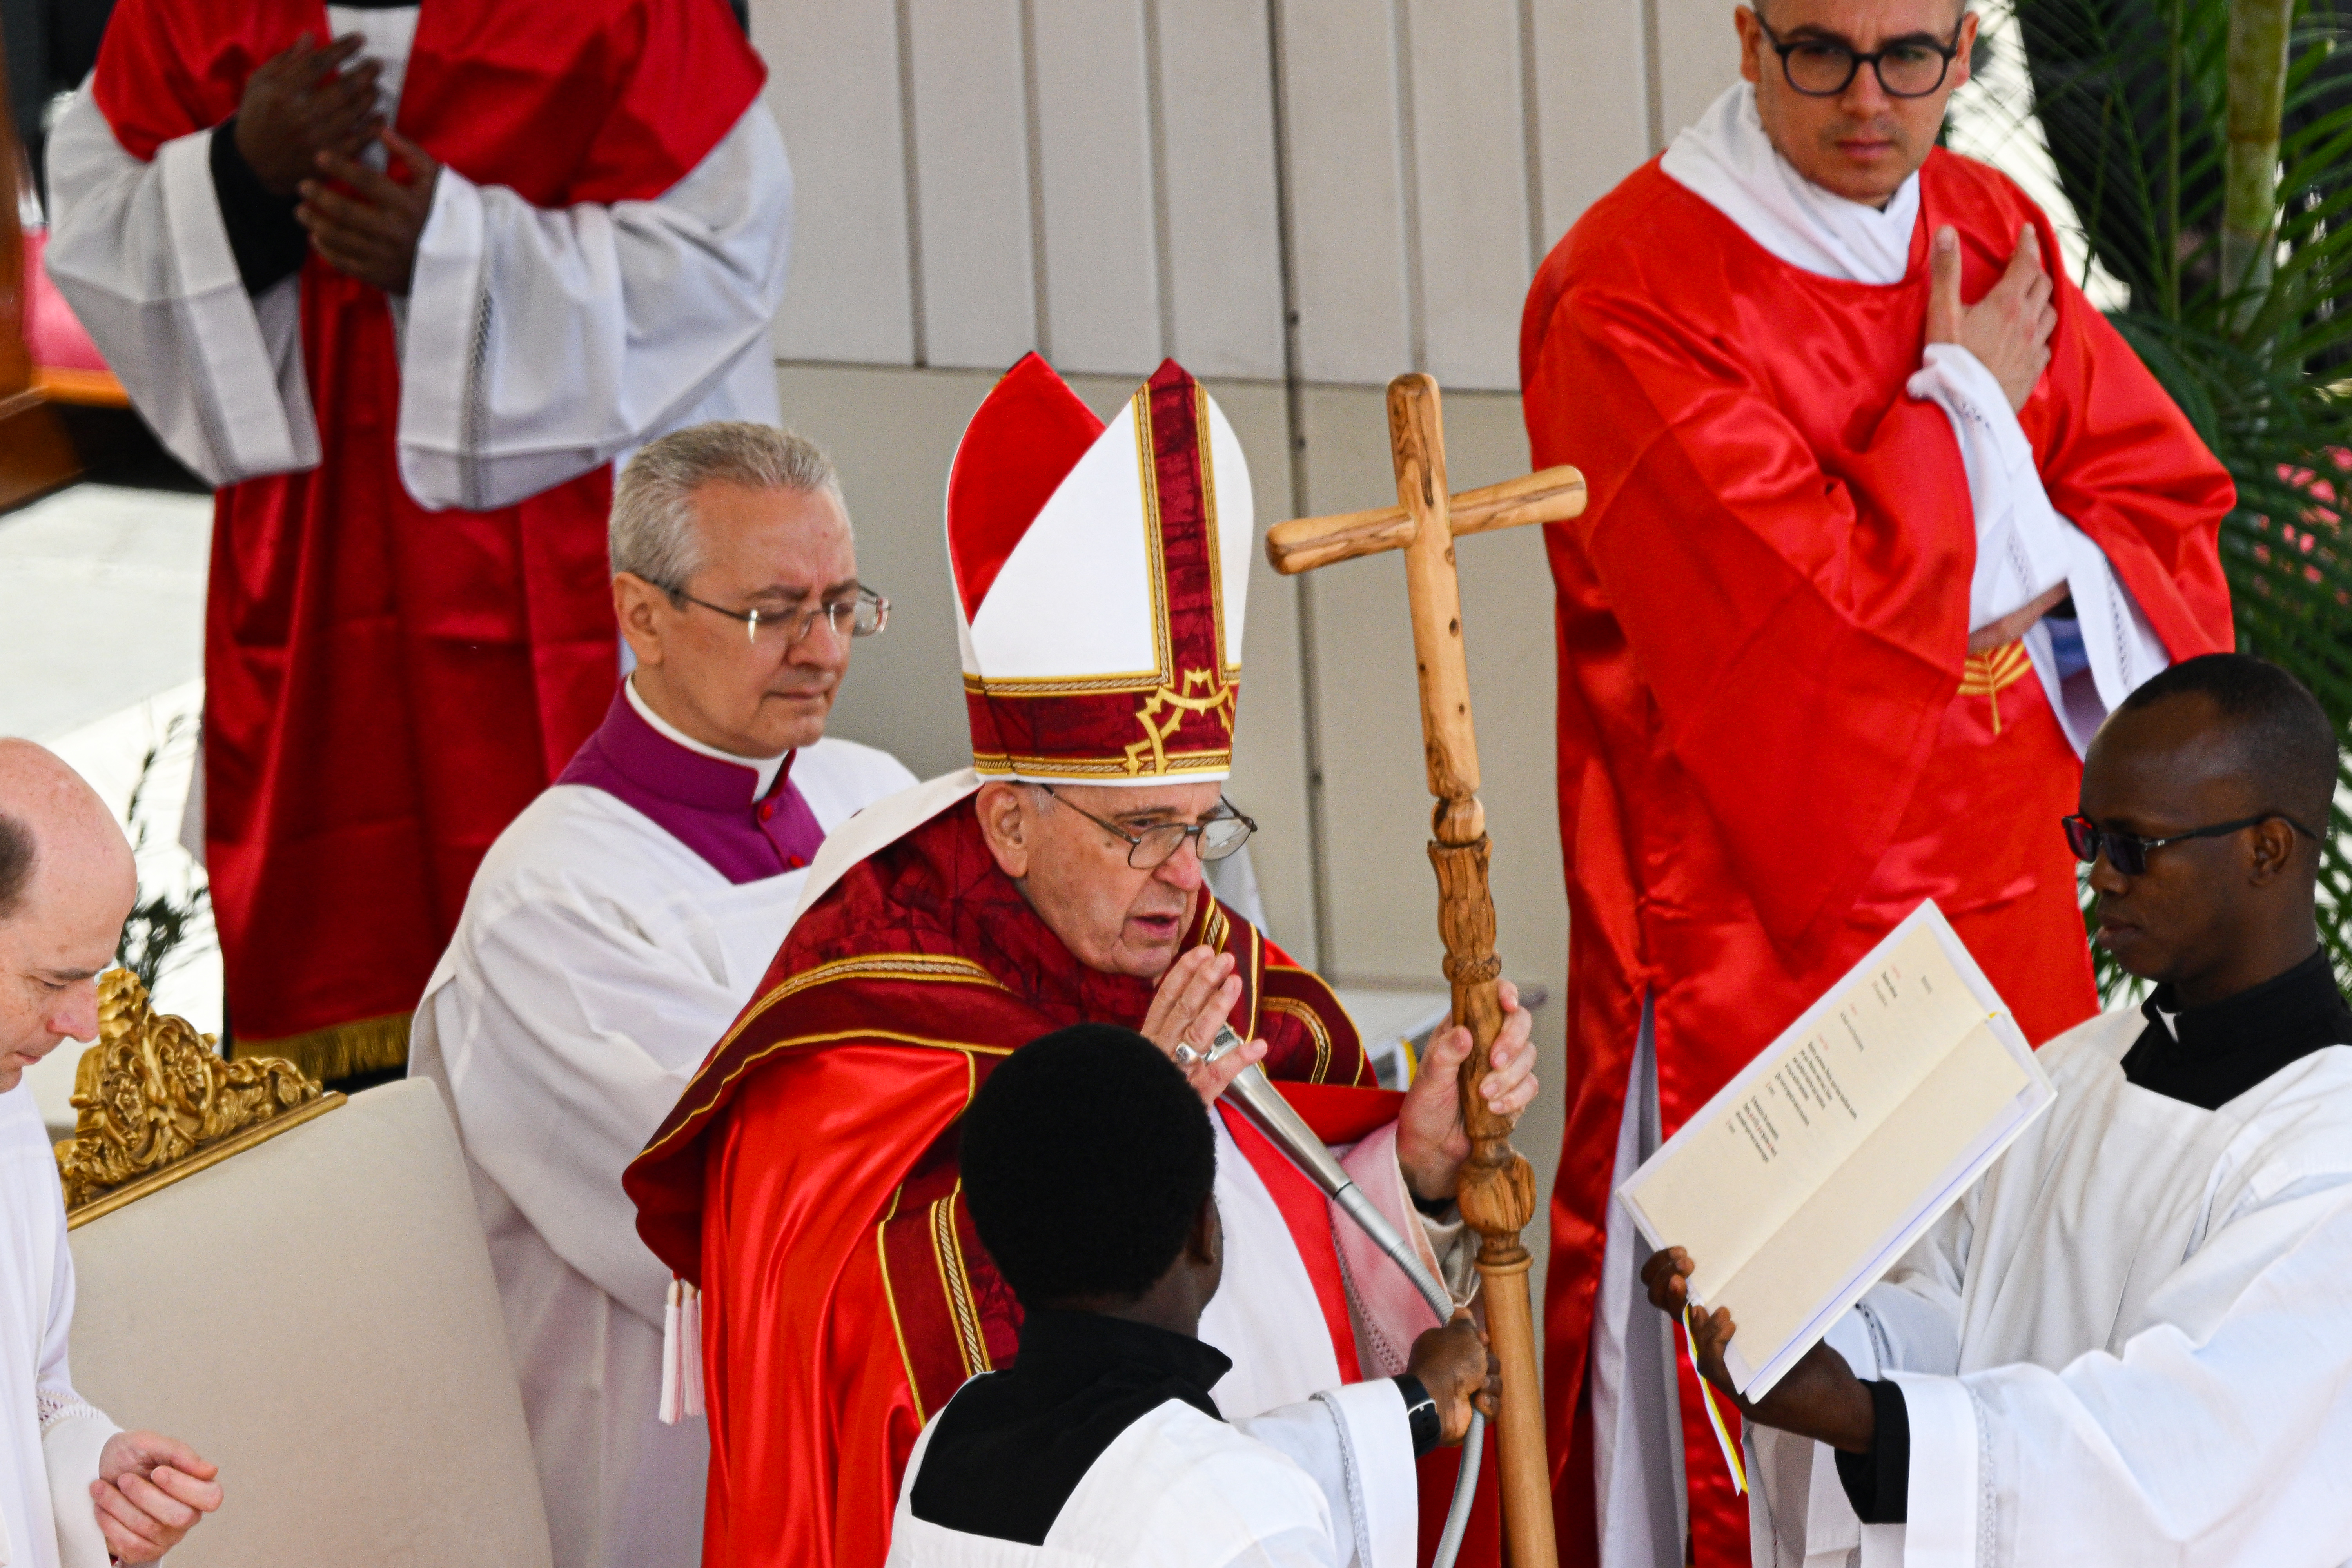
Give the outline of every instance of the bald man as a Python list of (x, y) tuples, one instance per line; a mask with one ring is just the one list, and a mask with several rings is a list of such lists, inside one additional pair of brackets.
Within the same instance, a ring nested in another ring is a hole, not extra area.
[[(2339, 770), (2334, 729), (2314, 697), (2280, 668), (2245, 655), (2184, 660), (2136, 689), (2096, 735), (2065, 837), (2097, 892), (2097, 939), (2126, 971), (2156, 984), (2143, 1009), (2098, 1016), (2040, 1049), (2058, 1100), (1828, 1337), (1748, 1413), (1756, 1562), (1779, 1567), (1819, 1560), (1962, 1568), (2336, 1568), (2352, 1557), (2352, 1018), (2315, 926), (2315, 874)], [(1738, 1325), (1720, 1309), (1694, 1323), (1702, 1373), (1729, 1394), (1721, 1354)], [(1643, 1271), (1653, 1303), (1681, 1311), (1691, 1258), (1669, 1248)]]
[(37, 744), (0, 739), (0, 1561), (14, 1568), (103, 1568), (109, 1560), (135, 1564), (158, 1560), (223, 1500), (215, 1467), (181, 1442), (146, 1431), (123, 1433), (72, 1389), (67, 1353), (76, 1287), (58, 1173), (37, 1108), (22, 1075), (67, 1039), (97, 1036), (97, 974), (112, 964), (121, 927), (135, 900), (136, 879), (131, 848), (107, 806), (72, 770)]

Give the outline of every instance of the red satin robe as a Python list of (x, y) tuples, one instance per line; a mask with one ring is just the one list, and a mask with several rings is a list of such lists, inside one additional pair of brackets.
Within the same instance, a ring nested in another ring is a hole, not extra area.
[[(955, 1161), (957, 1120), (994, 1062), (1037, 1036), (1081, 1020), (1139, 1025), (1152, 996), (1150, 982), (1089, 970), (1074, 959), (992, 863), (967, 800), (858, 864), (796, 923), (752, 1002), (624, 1179), (647, 1244), (677, 1274), (702, 1286), (705, 1378), (711, 1443), (703, 1562), (717, 1568), (880, 1568), (903, 1468), (922, 1425), (961, 1384), (1015, 1351), (1021, 1310), (982, 1249), (960, 1195)], [(1224, 906), (1202, 898), (1185, 942), (1233, 953), (1245, 987), (1233, 1021), (1269, 1045), (1266, 1070), (1328, 1142), (1353, 1142), (1394, 1117), (1400, 1096), (1378, 1089), (1356, 1031), (1328, 988)], [(1328, 1201), (1245, 1121), (1228, 1113), (1228, 1125), (1285, 1214), (1324, 1310), (1344, 1378), (1359, 1375)], [(1422, 1468), (1423, 1558), (1433, 1547), (1455, 1474), (1454, 1455), (1440, 1450)], [(1462, 1563), (1495, 1563), (1500, 1521), (1486, 1478)]]
[[(2081, 768), (2020, 647), (1966, 654), (1975, 524), (1962, 462), (1945, 413), (1904, 391), (1920, 359), (1932, 230), (1958, 226), (1968, 300), (1990, 289), (2030, 220), (2047, 257), (2061, 254), (2047, 220), (2007, 178), (1939, 150), (1921, 172), (1922, 211), (1905, 281), (1886, 288), (1825, 279), (1780, 261), (1652, 162), (1590, 210), (1539, 269), (1523, 321), (1522, 374), (1534, 461), (1579, 465), (1592, 496), (1584, 516), (1548, 531), (1559, 608), (1559, 784), (1571, 930), (1567, 1131), (1552, 1208), (1553, 1254), (1547, 1295), (1548, 1404), (1564, 1563), (1595, 1559), (1586, 1373), (1613, 1157), (1645, 996), (1652, 1003), (1663, 1131), (1669, 1135), (1922, 899), (1934, 896), (2036, 1043), (2096, 1008), (2073, 864), (2056, 823), (2074, 808)], [(2175, 659), (2232, 647), (2230, 605), (2215, 544), (2231, 482), (2142, 364), (2073, 283), (2060, 280), (2052, 363), (2021, 416), (2053, 506), (2098, 542)], [(1683, 1425), (1697, 1562), (1746, 1563), (1748, 1530), (1685, 1364)]]
[[(392, 317), (383, 294), (310, 257), (299, 279), (305, 364), (324, 457), (320, 468), (231, 484), (217, 494), (205, 641), (206, 858), (239, 1048), (295, 1055), (331, 1073), (399, 1064), (408, 1016), (453, 929), (478, 862), (505, 825), (559, 773), (604, 715), (618, 673), (605, 541), (609, 465), (496, 512), (425, 511), (404, 489), (394, 459), (401, 380)], [(688, 174), (736, 123), (761, 87), (765, 70), (719, 0), (423, 0), (394, 128), (473, 182), (509, 186), (541, 207), (654, 198)], [(332, 36), (320, 0), (121, 0), (110, 21), (91, 91), (121, 145), (144, 161), (167, 141), (216, 125), (236, 111), (250, 72), (302, 35)]]

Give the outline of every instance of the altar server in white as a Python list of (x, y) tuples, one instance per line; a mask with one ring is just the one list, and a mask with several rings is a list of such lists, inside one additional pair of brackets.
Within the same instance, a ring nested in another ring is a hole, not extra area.
[(1416, 1337), (1405, 1372), (1229, 1423), (1210, 1392), (1234, 1363), (1198, 1336), (1202, 1314), (1221, 1287), (1226, 1246), (1215, 1195), (1219, 1143), (1186, 1076), (1144, 1036), (1115, 1026), (1081, 1023), (1025, 1044), (989, 1074), (961, 1123), (961, 1175), (979, 1237), (1024, 1307), (1019, 1355), (1010, 1369), (973, 1376), (925, 1427), (910, 1454), (893, 1524), (887, 1568), (1326, 1568), (1412, 1563), (1417, 1547), (1412, 1512), (1367, 1509), (1366, 1500), (1414, 1488), (1413, 1457), (1465, 1436), (1474, 1402), (1492, 1415), (1500, 1385), (1492, 1359), (1466, 1312)]
[(117, 942), (138, 890), (132, 856), (120, 826), (89, 785), (54, 755), (29, 742), (0, 739), (0, 1563), (14, 1568), (104, 1568), (108, 1562), (154, 1562), (223, 1501), (215, 1468), (182, 1442), (147, 1431), (125, 1433), (75, 1393), (67, 1359), (76, 1286), (57, 1170), (37, 1103), (22, 1075), (68, 1038), (93, 1039), (98, 1032), (96, 975), (112, 965)]
[[(2315, 878), (2338, 767), (2334, 729), (2312, 695), (2274, 665), (2222, 653), (2178, 663), (2127, 697), (2093, 742), (2069, 841), (2091, 863), (2101, 942), (2127, 972), (2158, 984), (2143, 1009), (2101, 1015), (2041, 1049), (2058, 1102), (1784, 1381), (1748, 1411), (1756, 1562), (1775, 1568), (1858, 1561), (1864, 1568), (2336, 1568), (2352, 1555), (2352, 1018), (2315, 929)], [(1690, 1258), (1670, 1248), (1643, 1270), (1654, 1303), (1681, 1310)], [(1728, 1393), (1720, 1354), (1737, 1325), (1721, 1308), (1695, 1322), (1703, 1371)]]
[(768, 426), (722, 422), (673, 434), (640, 450), (620, 478), (610, 527), (614, 608), (639, 662), (580, 754), (491, 847), (413, 1025), (411, 1072), (439, 1081), (454, 1106), (496, 1268), (545, 1493), (557, 1563), (565, 1568), (659, 1568), (699, 1563), (708, 1436), (700, 1421), (664, 1426), (658, 1417), (667, 1272), (639, 1241), (619, 1176), (744, 1004), (776, 950), (824, 834), (862, 807), (916, 781), (887, 753), (822, 734), (856, 637), (882, 630), (888, 604), (858, 582), (850, 524), (830, 462), (806, 439)]

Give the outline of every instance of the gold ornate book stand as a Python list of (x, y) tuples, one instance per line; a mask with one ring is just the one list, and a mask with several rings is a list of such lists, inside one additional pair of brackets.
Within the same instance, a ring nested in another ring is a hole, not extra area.
[(215, 1037), (198, 1034), (184, 1018), (152, 1012), (145, 987), (128, 971), (115, 968), (100, 977), (100, 1038), (80, 1058), (71, 1103), (78, 1114), (75, 1137), (55, 1145), (69, 1226), (79, 1226), (344, 1103), (341, 1093), (327, 1093), (291, 1062), (268, 1057), (226, 1061), (217, 1055)]

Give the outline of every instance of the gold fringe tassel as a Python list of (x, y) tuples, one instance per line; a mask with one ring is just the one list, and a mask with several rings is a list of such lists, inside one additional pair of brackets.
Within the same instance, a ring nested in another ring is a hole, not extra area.
[(313, 1079), (330, 1081), (364, 1073), (405, 1067), (412, 1014), (401, 1013), (357, 1020), (290, 1037), (264, 1040), (237, 1037), (234, 1042), (235, 1059), (266, 1056), (290, 1059)]

